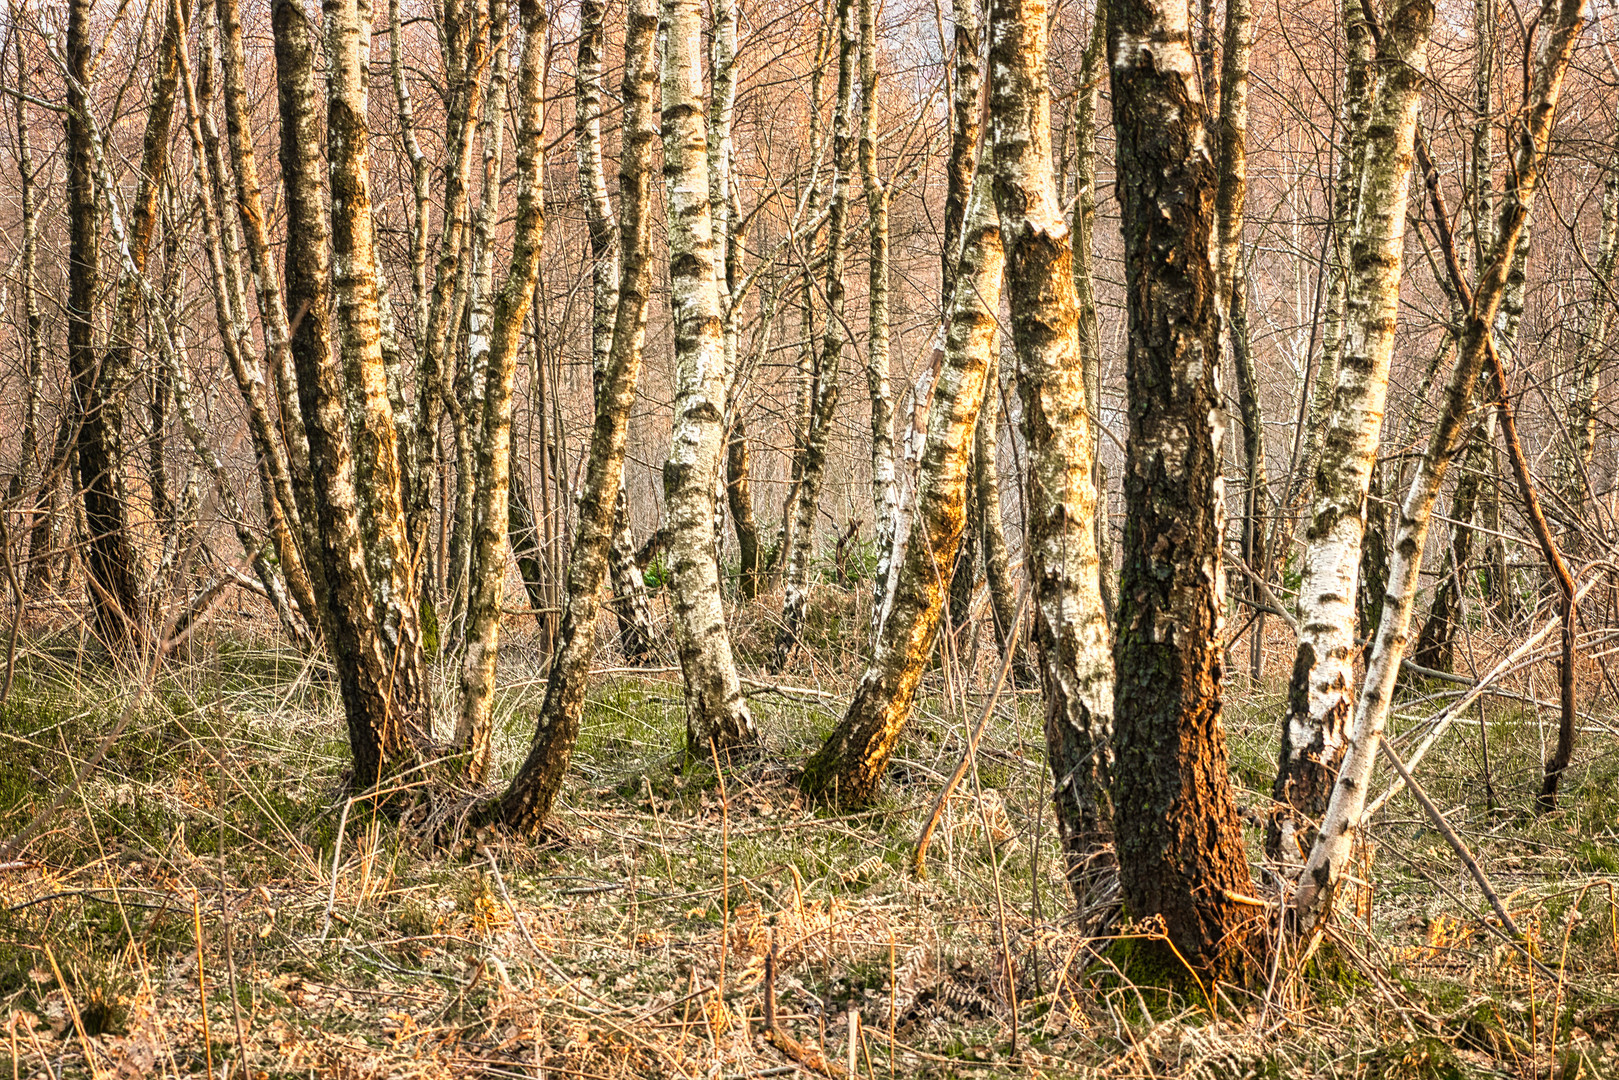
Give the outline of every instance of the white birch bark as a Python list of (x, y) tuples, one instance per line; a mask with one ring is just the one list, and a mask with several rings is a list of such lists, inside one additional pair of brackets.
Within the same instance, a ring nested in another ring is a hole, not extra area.
[(1511, 181), (1502, 202), (1493, 249), (1472, 294), (1472, 300), (1440, 417), (1400, 509), (1396, 525), (1385, 601), (1344, 755), (1324, 819), (1291, 902), (1305, 931), (1314, 928), (1331, 908), (1357, 835), (1407, 638), (1433, 506), (1463, 428), (1479, 371), (1493, 342), (1494, 325), (1525, 224), (1538, 191), (1545, 152), (1568, 63), (1583, 18), (1584, 0), (1543, 0), (1522, 124), (1514, 131)]
[(1432, 0), (1407, 0), (1389, 13), (1395, 32), (1384, 37), (1370, 68), (1371, 90), (1355, 198), (1357, 213), (1348, 239), (1344, 334), (1331, 408), (1322, 437), (1298, 599), (1298, 638), (1266, 844), (1272, 857), (1297, 866), (1312, 841), (1309, 824), (1323, 813), (1343, 747), (1353, 702), (1357, 586), (1366, 519), (1365, 506), (1382, 425), (1395, 334), (1414, 137), (1432, 19)]
[(674, 617), (686, 690), (688, 752), (701, 757), (710, 746), (724, 750), (757, 742), (757, 731), (742, 694), (725, 623), (715, 551), (714, 512), (723, 438), (723, 419), (726, 395), (722, 314), (716, 284), (702, 91), (701, 15), (698, 0), (663, 0), (662, 109), (665, 187), (668, 210), (670, 288), (676, 364), (674, 422), (670, 455), (663, 467)]
[[(879, 77), (877, 63), (876, 20), (877, 0), (859, 0), (860, 35), (861, 123), (858, 154), (867, 203), (869, 243), (867, 373), (870, 414), (873, 515), (876, 550), (885, 554), (893, 545), (892, 527), (898, 496), (895, 468), (893, 425), (894, 409), (890, 379), (889, 308), (889, 187), (880, 176), (877, 163)], [(888, 566), (882, 553), (873, 582), (873, 630), (887, 586)]]
[[(491, 755), (492, 709), (501, 631), (501, 603), (507, 571), (508, 502), (510, 479), (512, 406), (517, 357), (538, 274), (543, 226), (544, 75), (547, 19), (543, 0), (520, 0), (523, 40), (517, 86), (517, 214), (511, 259), (500, 293), (493, 301), (487, 343), (473, 543), (474, 575), (469, 598), (466, 643), (460, 678), (461, 704), (454, 743), (467, 757), (467, 775), (475, 784), (486, 779)], [(487, 103), (505, 103), (504, 77), (495, 75)], [(506, 29), (500, 25), (495, 64), (501, 65)], [(498, 168), (485, 181), (498, 183)], [(504, 12), (504, 5), (497, 1), (491, 9)], [(499, 159), (498, 141), (493, 157)]]

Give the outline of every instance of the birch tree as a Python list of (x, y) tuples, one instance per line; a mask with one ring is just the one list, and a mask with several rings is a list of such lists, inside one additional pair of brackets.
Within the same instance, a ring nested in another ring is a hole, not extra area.
[[(326, 591), (321, 613), (325, 637), (335, 666), (349, 730), (355, 784), (361, 791), (387, 778), (414, 760), (414, 737), (422, 735), (426, 719), (420, 684), (395, 678), (404, 642), (390, 641), (383, 630), (370, 580), (365, 548), (372, 538), (363, 523), (354, 448), (349, 430), (344, 373), (332, 350), (333, 314), (330, 299), (332, 244), (321, 171), (314, 54), (308, 20), (297, 0), (278, 0), (271, 11), (281, 116), (280, 163), (288, 227), (285, 259), (285, 308), (297, 317), (288, 319), (299, 405), (308, 440), (318, 524), (319, 554)], [(351, 109), (361, 91), (358, 85), (358, 35), (353, 14), (332, 12), (348, 32), (333, 43), (344, 73), (338, 77), (338, 92), (346, 91)], [(338, 118), (338, 154), (333, 167), (342, 169), (353, 200), (357, 178), (353, 160), (335, 163), (355, 150), (353, 128), (363, 114), (351, 112)], [(353, 344), (351, 358), (380, 365), (380, 349), (366, 356)], [(355, 251), (354, 223), (350, 223), (345, 255)], [(338, 213), (353, 213), (353, 204), (334, 200)], [(358, 290), (352, 265), (348, 267), (350, 297)], [(378, 440), (392, 438), (391, 422)]]
[(577, 739), (589, 676), (600, 595), (606, 579), (617, 510), (611, 492), (622, 490), (625, 436), (641, 362), (650, 279), (650, 205), (654, 148), (658, 133), (653, 97), (658, 78), (655, 49), (659, 10), (655, 0), (634, 0), (629, 7), (625, 42), (623, 147), (620, 154), (618, 234), (619, 278), (614, 284), (615, 318), (609, 350), (597, 380), (595, 421), (579, 506), (579, 522), (570, 556), (567, 600), (533, 742), (526, 759), (501, 802), (499, 813), (508, 826), (526, 834), (540, 828), (552, 810)]
[(1396, 327), (1413, 144), (1433, 15), (1431, 0), (1409, 0), (1390, 10), (1392, 32), (1382, 37), (1370, 66), (1371, 85), (1355, 200), (1357, 210), (1349, 236), (1342, 351), (1318, 461), (1298, 604), (1298, 641), (1284, 725), (1266, 851), (1273, 857), (1297, 863), (1313, 841), (1307, 823), (1321, 819), (1336, 775), (1353, 703), (1357, 584), (1361, 563), (1368, 491), (1380, 436)]
[[(1467, 312), (1441, 411), (1400, 508), (1393, 541), (1386, 596), (1343, 757), (1322, 822), (1291, 903), (1304, 929), (1314, 928), (1331, 909), (1358, 831), (1407, 638), (1433, 506), (1465, 424), (1477, 378), (1494, 343), (1494, 324), (1527, 219), (1539, 189), (1544, 156), (1569, 60), (1583, 18), (1584, 0), (1545, 0), (1541, 8), (1521, 122), (1513, 130), (1509, 183), (1500, 203), (1493, 245), (1466, 302)], [(1384, 40), (1401, 33), (1401, 22), (1392, 18)]]
[(854, 68), (858, 42), (854, 0), (837, 0), (838, 66), (837, 95), (833, 121), (833, 169), (830, 194), (824, 294), (827, 309), (820, 348), (815, 365), (812, 400), (801, 473), (797, 481), (791, 549), (787, 552), (782, 624), (777, 639), (775, 665), (780, 669), (796, 646), (808, 603), (811, 561), (830, 436), (837, 405), (842, 354), (845, 348), (845, 271), (850, 177), (854, 170), (856, 146), (852, 126)]
[(958, 284), (935, 353), (939, 372), (926, 415), (926, 440), (919, 463), (914, 509), (905, 533), (896, 534), (896, 570), (884, 598), (873, 656), (843, 717), (806, 767), (801, 784), (810, 794), (850, 806), (866, 805), (875, 797), (889, 759), (910, 715), (921, 674), (933, 653), (966, 520), (966, 496), (973, 451), (973, 435), (994, 350), (1003, 266), (1001, 242), (988, 176), (981, 172), (973, 187), (955, 278)]
[(670, 454), (663, 468), (673, 614), (686, 690), (688, 751), (699, 756), (710, 746), (720, 751), (756, 743), (758, 734), (742, 694), (725, 622), (715, 550), (715, 502), (721, 455), (726, 395), (722, 315), (715, 280), (713, 234), (708, 186), (706, 136), (702, 104), (701, 21), (698, 0), (663, 0), (662, 113), (665, 188), (668, 210), (670, 293), (674, 323), (675, 375), (674, 424)]
[(1123, 903), (1135, 918), (1162, 916), (1169, 942), (1187, 962), (1218, 974), (1240, 972), (1263, 947), (1263, 930), (1241, 898), (1251, 889), (1242, 836), (1229, 781), (1220, 699), (1221, 659), (1223, 489), (1220, 467), (1219, 323), (1212, 231), (1216, 183), (1186, 4), (1149, 0), (1117, 0), (1109, 5), (1108, 28), (1129, 329), (1126, 369), (1129, 418), (1124, 486), (1126, 519), (1116, 632), (1114, 821)]
[[(891, 547), (898, 494), (895, 471), (892, 392), (890, 383), (889, 304), (889, 184), (882, 179), (877, 165), (879, 76), (877, 63), (876, 0), (859, 0), (861, 113), (858, 155), (867, 205), (869, 246), (867, 359), (866, 370), (869, 394), (874, 542), (879, 553)], [(887, 588), (886, 566), (880, 561), (873, 583), (874, 607), (879, 606)]]
[(468, 611), (466, 648), (460, 678), (461, 704), (454, 744), (467, 755), (467, 774), (476, 783), (487, 777), (491, 753), (492, 703), (501, 632), (501, 602), (507, 570), (508, 503), (511, 456), (512, 406), (517, 357), (538, 274), (544, 219), (543, 163), (544, 143), (544, 96), (547, 15), (542, 0), (518, 0), (523, 39), (517, 82), (517, 213), (510, 261), (505, 280), (493, 305), (482, 398), (483, 410), (479, 447), (473, 559), (474, 572)]
[(117, 648), (138, 641), (144, 624), (137, 557), (131, 541), (123, 480), (124, 458), (121, 372), (97, 355), (95, 330), (101, 285), (100, 246), (101, 215), (95, 188), (91, 141), (91, 0), (70, 0), (65, 41), (67, 85), (67, 197), (69, 225), (67, 332), (67, 354), (77, 432), (74, 448), (87, 537), (85, 560), (96, 633), (109, 647)]
[(1007, 288), (1025, 444), (1028, 448), (1026, 560), (1033, 589), (1034, 639), (1040, 659), (1046, 709), (1046, 745), (1055, 785), (1054, 800), (1071, 882), (1080, 901), (1087, 901), (1113, 865), (1108, 778), (1112, 759), (1113, 663), (1100, 589), (1094, 522), (1097, 500), (1093, 474), (1095, 420), (1085, 393), (1085, 367), (1068, 224), (1052, 179), (1050, 95), (1046, 69), (1048, 12), (1044, 0), (993, 0), (990, 9), (989, 147), (1006, 258)]
[[(592, 309), (591, 340), (593, 380), (598, 394), (611, 353), (617, 317), (621, 251), (619, 233), (606, 184), (602, 146), (602, 78), (605, 4), (593, 0), (582, 3), (575, 97), (576, 114), (575, 125), (576, 152), (585, 196), (586, 221), (592, 256)], [(609, 560), (611, 587), (617, 599), (614, 607), (624, 653), (634, 662), (649, 657), (654, 633), (644, 579), (632, 562), (620, 557)], [(621, 481), (615, 500), (611, 551), (634, 552), (627, 493)]]

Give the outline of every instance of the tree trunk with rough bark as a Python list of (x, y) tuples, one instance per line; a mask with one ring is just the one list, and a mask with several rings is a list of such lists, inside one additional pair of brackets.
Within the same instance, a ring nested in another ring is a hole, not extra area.
[[(501, 605), (507, 569), (512, 410), (517, 357), (538, 274), (544, 223), (543, 159), (544, 147), (544, 77), (547, 18), (542, 0), (518, 0), (523, 41), (517, 80), (516, 128), (517, 134), (517, 203), (512, 252), (506, 278), (492, 306), (482, 392), (483, 413), (479, 443), (472, 582), (470, 587), (465, 651), (460, 678), (461, 704), (455, 739), (456, 750), (467, 755), (466, 775), (476, 784), (487, 778), (491, 751), (493, 701), (501, 627)], [(502, 100), (505, 94), (491, 91), (490, 101)], [(485, 180), (497, 184), (498, 174)]]
[(1134, 918), (1162, 917), (1169, 941), (1187, 962), (1215, 974), (1240, 975), (1264, 949), (1264, 929), (1252, 909), (1233, 899), (1251, 889), (1243, 838), (1229, 782), (1220, 699), (1223, 523), (1218, 298), (1211, 244), (1216, 180), (1185, 5), (1151, 0), (1115, 0), (1109, 7), (1109, 42), (1129, 317), (1127, 364), (1129, 418), (1124, 489), (1126, 520), (1117, 622), (1114, 795), (1116, 843), (1123, 903)]
[(1032, 586), (1033, 636), (1041, 663), (1047, 753), (1054, 779), (1054, 803), (1071, 886), (1082, 905), (1104, 888), (1114, 866), (1112, 809), (1108, 789), (1112, 760), (1113, 666), (1096, 549), (1095, 417), (1087, 398), (1071, 237), (1052, 175), (1049, 83), (1046, 72), (1048, 11), (1045, 0), (991, 0), (989, 118), (994, 185), (1006, 255), (1006, 277), (1024, 440), (1030, 454), (1024, 494), (1027, 511), (1026, 557)]
[(956, 279), (969, 287), (957, 288), (941, 338), (942, 363), (928, 414), (926, 444), (921, 456), (914, 514), (907, 532), (897, 535), (897, 568), (884, 599), (873, 657), (842, 720), (807, 765), (801, 783), (808, 794), (847, 806), (867, 805), (876, 795), (886, 766), (910, 713), (922, 673), (933, 652), (966, 520), (966, 494), (972, 459), (972, 438), (983, 397), (983, 387), (993, 357), (1003, 264), (1000, 236), (986, 173), (980, 173), (969, 207)]
[(354, 762), (353, 784), (359, 791), (372, 787), (414, 761), (413, 733), (426, 727), (425, 703), (395, 676), (401, 653), (383, 635), (371, 587), (365, 549), (369, 539), (363, 528), (341, 370), (332, 349), (330, 224), (327, 217), (322, 179), (314, 53), (308, 18), (296, 0), (277, 0), (272, 10), (281, 121), (281, 170), (286, 209), (285, 300), (300, 409), (308, 439), (320, 544), (319, 557), (328, 591), (321, 611), (326, 640), (338, 675)]
[(99, 252), (101, 215), (95, 189), (90, 110), (95, 106), (90, 96), (92, 47), (90, 21), (92, 0), (70, 0), (64, 57), (68, 67), (67, 120), (69, 251), (68, 256), (67, 355), (78, 430), (75, 442), (77, 482), (82, 494), (86, 540), (85, 562), (96, 634), (109, 648), (118, 649), (137, 642), (144, 632), (140, 577), (129, 526), (123, 479), (124, 458), (121, 375), (110, 357), (97, 357), (95, 326), (101, 280)]
[(662, 63), (662, 124), (665, 189), (668, 211), (670, 293), (674, 324), (675, 396), (671, 452), (664, 466), (672, 606), (686, 691), (688, 753), (698, 757), (755, 744), (759, 735), (742, 694), (725, 621), (715, 549), (715, 503), (721, 462), (726, 394), (722, 316), (715, 278), (715, 256), (708, 186), (701, 64), (701, 17), (697, 0), (662, 0), (662, 20), (666, 30)]
[(1356, 199), (1358, 210), (1348, 238), (1344, 334), (1331, 408), (1322, 437), (1298, 598), (1298, 636), (1267, 836), (1267, 852), (1296, 867), (1314, 840), (1309, 822), (1319, 821), (1332, 790), (1353, 705), (1357, 596), (1367, 520), (1367, 503), (1380, 436), (1396, 327), (1413, 144), (1433, 13), (1431, 0), (1404, 0), (1390, 15), (1391, 32), (1380, 40), (1369, 74), (1373, 87), (1367, 109)]

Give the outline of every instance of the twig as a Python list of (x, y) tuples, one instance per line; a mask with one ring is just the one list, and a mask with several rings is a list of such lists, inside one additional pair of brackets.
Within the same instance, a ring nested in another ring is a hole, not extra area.
[[(945, 783), (927, 821), (917, 839), (912, 858), (912, 871), (919, 877), (926, 877), (925, 860), (931, 838), (941, 818), (945, 806), (969, 768), (981, 737), (1007, 678), (1016, 653), (1015, 649), (1007, 649), (997, 673), (996, 679), (960, 761), (951, 776)], [(1020, 582), (1018, 602), (1007, 638), (1014, 641), (1026, 610), (1027, 588)]]
[[(1523, 656), (1532, 650), (1547, 636), (1561, 625), (1560, 618), (1548, 622), (1538, 631), (1523, 642), (1472, 686), (1468, 692), (1441, 711), (1432, 729), (1410, 758), (1409, 769), (1415, 769), (1426, 753), (1465, 709), (1487, 690), (1488, 686), (1506, 672)], [(1396, 781), (1380, 796), (1366, 807), (1362, 815), (1363, 823), (1379, 810), (1388, 800), (1398, 793), (1404, 779)], [(1602, 579), (1599, 575), (1585, 584), (1576, 595), (1576, 603)]]
[(1431, 821), (1457, 855), (1510, 935), (1509, 939), (1547, 978), (1558, 979), (1557, 975), (1537, 959), (1525, 944), (1525, 937), (1502, 903), (1497, 893), (1463, 840), (1455, 832), (1441, 811), (1411, 774), (1386, 740), (1379, 743), (1381, 750), (1420, 803)]
[(345, 831), (347, 818), (354, 801), (352, 796), (344, 804), (334, 842), (334, 851), (331, 875), (331, 886), (324, 916), (320, 942), (325, 943), (331, 923), (337, 887), (341, 848)]

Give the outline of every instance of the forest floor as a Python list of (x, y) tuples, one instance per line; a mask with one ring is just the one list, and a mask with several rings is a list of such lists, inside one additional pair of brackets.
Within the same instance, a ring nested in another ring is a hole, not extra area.
[[(966, 721), (982, 707), (986, 675), (948, 681), (934, 671), (876, 810), (838, 816), (804, 804), (792, 780), (852, 686), (852, 659), (820, 658), (781, 679), (820, 694), (754, 693), (766, 755), (722, 770), (672, 754), (685, 732), (677, 672), (604, 669), (593, 689), (559, 820), (563, 837), (535, 846), (443, 826), (436, 838), (346, 809), (342, 714), (320, 663), (260, 641), (247, 626), (223, 628), (154, 675), (93, 663), (76, 635), (26, 638), (0, 719), (0, 836), (11, 837), (63, 792), (126, 710), (130, 721), (98, 766), (0, 876), (0, 1075), (134, 1080), (142, 1076), (599, 1078), (824, 1075), (892, 1076), (1363, 1077), (1372, 1080), (1619, 1077), (1619, 725), (1612, 702), (1596, 704), (1557, 814), (1530, 816), (1549, 711), (1498, 697), (1486, 701), (1487, 747), (1473, 708), (1428, 755), (1418, 775), (1482, 863), (1544, 971), (1504, 937), (1469, 876), (1409, 795), (1396, 795), (1378, 815), (1361, 875), (1370, 883), (1310, 957), (1284, 950), (1269, 977), (1252, 988), (1185, 993), (1135, 963), (1130, 941), (1151, 929), (1114, 925), (1100, 941), (1073, 923), (1050, 818), (1037, 692), (1004, 695), (962, 791), (947, 808), (921, 881), (907, 871), (916, 835), (963, 750)], [(1280, 678), (1251, 689), (1236, 676), (1226, 702), (1231, 768), (1256, 864), (1284, 690)], [(507, 639), (497, 758), (509, 772), (525, 747), (543, 684), (540, 652), (521, 630)], [(773, 939), (779, 962), (773, 988), (781, 1027), (808, 1050), (802, 1067), (763, 1037), (764, 964)], [(1410, 686), (1395, 724), (1408, 747), (1455, 686)], [(1527, 673), (1505, 688), (1534, 697)]]

